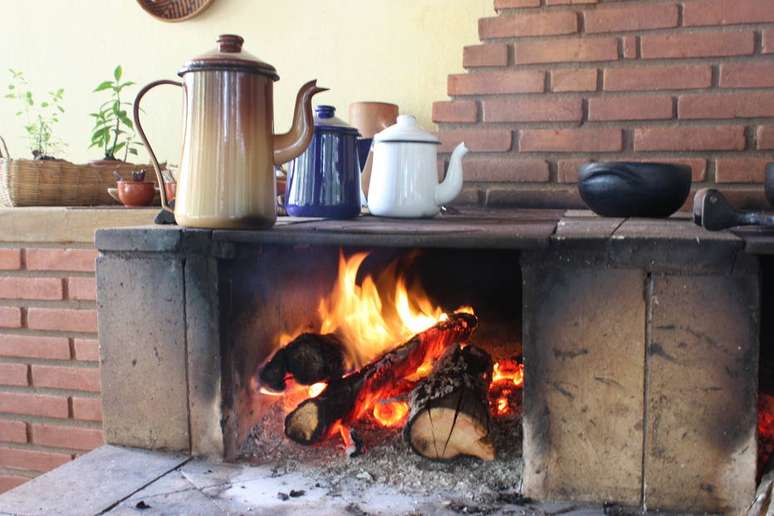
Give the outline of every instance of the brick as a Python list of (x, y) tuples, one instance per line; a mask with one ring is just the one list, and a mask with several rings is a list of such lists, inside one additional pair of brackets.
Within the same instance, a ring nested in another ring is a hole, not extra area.
[[(707, 163), (706, 159), (694, 158), (687, 158), (683, 159), (679, 158), (663, 157), (658, 156), (645, 158), (635, 156), (629, 157), (614, 158), (627, 161), (644, 162), (674, 163), (689, 166), (692, 170), (692, 181), (697, 182), (702, 182), (706, 179)], [(560, 160), (557, 164), (557, 178), (560, 183), (577, 183), (578, 179), (578, 167), (588, 162), (588, 159), (570, 159), (566, 160)]]
[(597, 79), (598, 71), (595, 69), (562, 69), (551, 71), (551, 90), (555, 92), (571, 92), (594, 91), (597, 89)]
[(17, 270), (21, 268), (21, 249), (0, 248), (0, 270)]
[(680, 96), (678, 100), (678, 116), (682, 119), (722, 119), (768, 117), (774, 116), (774, 93), (736, 93), (732, 94), (700, 94)]
[(770, 150), (774, 149), (774, 126), (760, 126), (757, 130), (757, 148), (763, 150)]
[(743, 158), (718, 158), (715, 162), (716, 166), (715, 179), (716, 183), (764, 183), (766, 165), (774, 160), (770, 158), (741, 157)]
[(524, 152), (546, 151), (551, 152), (591, 152), (620, 151), (623, 147), (623, 138), (621, 129), (595, 128), (584, 128), (582, 129), (524, 129), (519, 132), (519, 151)]
[(99, 342), (94, 339), (74, 339), (75, 359), (81, 361), (99, 361)]
[(638, 55), (638, 41), (637, 37), (633, 36), (626, 36), (622, 38), (623, 55), (624, 59), (636, 59)]
[(27, 442), (26, 424), (22, 421), (0, 420), (0, 442), (25, 443)]
[(52, 337), (0, 334), (0, 356), (34, 358), (66, 360), (70, 359), (70, 352), (68, 339), (60, 337)]
[(592, 39), (580, 38), (571, 39), (551, 40), (536, 42), (525, 41), (515, 44), (515, 64), (557, 63), (564, 62), (580, 62), (613, 61), (618, 60), (618, 41), (614, 38), (596, 38)]
[[(440, 101), (433, 103), (432, 116), (433, 121), (437, 123), (443, 122), (472, 123), (478, 121), (478, 103), (475, 101)], [(93, 278), (91, 278), (93, 282), (93, 288), (97, 287)]]
[(483, 44), (463, 47), (463, 67), (470, 68), (488, 66), (506, 66), (508, 63), (508, 46), (505, 44)]
[(104, 440), (101, 430), (95, 429), (44, 424), (32, 424), (32, 443), (54, 447), (89, 451), (103, 444)]
[(703, 32), (699, 33), (675, 33), (663, 35), (645, 35), (641, 37), (641, 58), (646, 59), (675, 58), (714, 57), (744, 55), (751, 55), (754, 51), (754, 34), (750, 32)]
[(91, 392), (100, 392), (100, 377), (98, 368), (57, 366), (31, 365), (33, 386), (46, 388), (75, 390)]
[(568, 159), (566, 160), (559, 160), (557, 163), (557, 180), (561, 183), (577, 183), (578, 179), (578, 170), (580, 166), (591, 161), (587, 159)]
[(629, 68), (608, 68), (603, 71), (603, 88), (607, 91), (649, 91), (706, 88), (710, 88), (712, 74), (710, 65), (695, 65), (691, 66), (641, 66)]
[(83, 332), (97, 332), (97, 317), (96, 310), (61, 309), (47, 308), (29, 308), (27, 319), (28, 327), (32, 329), (58, 331)]
[(22, 323), (21, 318), (21, 309), (17, 307), (0, 307), (0, 328), (20, 328)]
[(769, 29), (764, 31), (763, 30), (762, 47), (762, 51), (765, 53), (774, 53), (774, 29)]
[(511, 157), (503, 157), (499, 158), (469, 158), (465, 160), (465, 170), (466, 180), (482, 182), (547, 182), (549, 178), (549, 169), (548, 164), (545, 160), (523, 159), (515, 159)]
[(684, 3), (683, 26), (729, 25), (734, 24), (755, 23), (774, 22), (774, 11), (771, 0), (693, 0)]
[(583, 12), (584, 22), (584, 31), (588, 33), (621, 32), (676, 27), (678, 23), (678, 10), (676, 5), (661, 3), (659, 4), (646, 5), (636, 4), (630, 5), (624, 4), (601, 7)]
[(635, 129), (634, 136), (634, 151), (662, 150), (679, 151), (728, 150), (744, 150), (746, 144), (744, 127), (738, 126), (721, 126), (719, 127), (648, 127)]
[(545, 4), (548, 6), (561, 5), (575, 5), (592, 4), (596, 4), (600, 0), (545, 0)]
[(720, 65), (720, 74), (719, 83), (721, 87), (728, 88), (743, 88), (774, 87), (774, 62), (768, 61), (764, 62), (724, 63)]
[(498, 10), (510, 8), (520, 8), (539, 7), (541, 0), (495, 0), (495, 9)]
[(63, 291), (62, 280), (58, 278), (7, 277), (0, 277), (0, 298), (5, 299), (46, 300), (61, 300), (63, 297)]
[(512, 16), (499, 15), (495, 17), (483, 18), (479, 20), (479, 35), (481, 39), (541, 36), (558, 35), (576, 33), (578, 29), (578, 15), (572, 11), (555, 11), (553, 12), (542, 12), (534, 14), (520, 14)]
[(38, 450), (18, 449), (4, 448), (0, 447), (0, 467), (29, 470), (41, 472), (46, 472), (70, 461), (72, 457), (68, 454), (37, 451)]
[(505, 152), (511, 150), (512, 146), (512, 133), (510, 129), (454, 129), (452, 130), (442, 130), (440, 133), (441, 146), (439, 150), (442, 152), (450, 152), (460, 143), (464, 141), (466, 145), (471, 151), (478, 152)]
[(55, 396), (24, 393), (20, 393), (0, 392), (0, 413), (6, 413), (55, 418), (68, 418), (68, 407), (67, 398)]
[(582, 102), (580, 98), (557, 98), (542, 96), (538, 98), (518, 98), (492, 99), (483, 101), (483, 118), (485, 122), (557, 122), (561, 121), (580, 122), (582, 118)]
[(639, 120), (672, 119), (673, 109), (672, 97), (668, 96), (617, 96), (613, 97), (600, 97), (588, 99), (588, 112), (589, 120), (594, 121), (629, 120)]
[(541, 71), (522, 70), (518, 71), (503, 71), (481, 72), (466, 74), (448, 75), (448, 92), (449, 96), (467, 95), (488, 94), (533, 93), (544, 92), (545, 73)]
[(67, 279), (68, 285), (68, 298), (74, 300), (85, 300), (92, 301), (96, 300), (96, 278), (92, 276), (87, 277), (71, 277)]
[(27, 249), (25, 254), (26, 258), (26, 268), (30, 270), (49, 270), (64, 271), (93, 272), (95, 269), (95, 262), (97, 254), (96, 249)]
[(0, 493), (6, 492), (27, 482), (30, 478), (19, 476), (14, 475), (0, 474)]
[(72, 397), (74, 418), (79, 420), (96, 421), (102, 421), (102, 415), (101, 400), (97, 398), (86, 398)]
[(27, 368), (27, 364), (11, 363), (0, 363), (0, 385), (7, 386), (28, 386)]

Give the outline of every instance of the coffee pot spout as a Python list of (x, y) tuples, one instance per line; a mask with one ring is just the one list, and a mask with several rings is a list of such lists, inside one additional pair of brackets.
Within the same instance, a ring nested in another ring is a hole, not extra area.
[(313, 96), (329, 89), (316, 86), (318, 81), (314, 80), (303, 85), (299, 90), (296, 100), (293, 124), (291, 128), (287, 133), (274, 135), (273, 142), (273, 155), (275, 164), (280, 165), (294, 159), (302, 154), (310, 144), (314, 133), (314, 126), (311, 102)]
[(439, 206), (449, 203), (457, 197), (461, 191), (463, 186), (463, 171), (462, 160), (469, 150), (464, 143), (460, 143), (454, 150), (451, 156), (445, 179), (436, 187), (435, 194), (435, 203)]

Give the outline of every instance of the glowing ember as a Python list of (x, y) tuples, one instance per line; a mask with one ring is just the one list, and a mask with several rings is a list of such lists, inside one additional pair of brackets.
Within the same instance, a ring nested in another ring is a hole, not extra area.
[(496, 417), (504, 417), (515, 416), (519, 413), (521, 389), (523, 386), (523, 365), (512, 359), (503, 359), (494, 364), (492, 381), (489, 392), (490, 406), (493, 413)]
[(309, 386), (307, 393), (310, 398), (314, 398), (320, 395), (324, 391), (328, 384), (324, 382), (319, 382)]
[(404, 401), (390, 400), (377, 402), (374, 406), (373, 411), (373, 415), (376, 422), (385, 427), (403, 426), (409, 411), (408, 403)]
[(523, 384), (523, 365), (511, 359), (504, 359), (494, 364), (492, 383), (506, 382), (511, 383), (516, 387), (521, 387)]

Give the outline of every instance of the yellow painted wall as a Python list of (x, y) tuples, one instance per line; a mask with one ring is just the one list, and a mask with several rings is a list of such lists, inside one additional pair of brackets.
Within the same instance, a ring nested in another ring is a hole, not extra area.
[[(477, 19), (493, 14), (492, 0), (216, 0), (204, 14), (183, 23), (163, 23), (148, 16), (134, 0), (0, 0), (0, 91), (4, 91), (9, 78), (8, 68), (22, 70), (38, 92), (64, 87), (66, 112), (58, 129), (66, 143), (65, 158), (78, 162), (101, 158), (97, 149), (88, 149), (91, 120), (87, 113), (94, 111), (102, 98), (91, 92), (98, 83), (109, 78), (115, 65), (122, 64), (127, 78), (142, 84), (161, 78), (176, 79), (175, 72), (186, 59), (213, 47), (218, 33), (236, 33), (245, 37), (245, 49), (277, 67), (281, 80), (275, 86), (276, 130), (285, 131), (291, 120), (291, 108), (298, 86), (313, 77), (332, 91), (317, 97), (317, 101), (336, 105), (345, 120), (348, 103), (359, 100), (377, 100), (398, 103), (402, 112), (415, 114), (426, 128), (433, 129), (430, 119), (432, 101), (446, 99), (446, 75), (462, 71), (462, 46), (477, 43)], [(179, 160), (181, 94), (172, 87), (159, 87), (144, 100), (146, 131), (160, 158), (175, 163)], [(22, 127), (11, 101), (0, 97), (0, 135), (5, 136), (13, 156), (28, 157)]]

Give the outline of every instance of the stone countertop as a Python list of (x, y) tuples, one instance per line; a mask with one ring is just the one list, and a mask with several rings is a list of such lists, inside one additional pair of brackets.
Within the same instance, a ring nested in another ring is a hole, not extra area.
[(42, 207), (0, 208), (0, 243), (62, 243), (93, 244), (95, 231), (104, 228), (152, 224), (159, 208), (126, 208), (117, 206), (115, 207)]
[[(307, 515), (356, 514), (401, 514), (418, 513), (435, 516), (452, 516), (456, 514), (481, 511), (477, 504), (464, 499), (465, 493), (440, 492), (430, 497), (413, 495), (383, 484), (372, 478), (353, 478), (346, 487), (331, 486), (302, 471), (286, 472), (271, 464), (256, 466), (210, 462), (180, 455), (107, 445), (30, 481), (0, 496), (0, 514), (77, 516), (88, 515), (182, 514), (215, 516), (241, 514)], [(610, 507), (558, 502), (539, 503), (510, 494), (487, 506), (487, 514), (564, 514), (570, 516), (607, 515)], [(298, 490), (296, 494), (286, 496), (292, 490)]]

